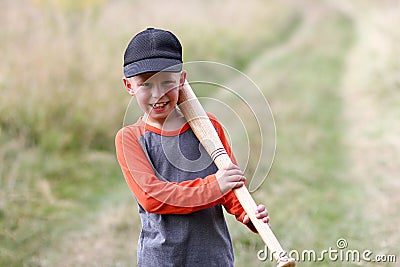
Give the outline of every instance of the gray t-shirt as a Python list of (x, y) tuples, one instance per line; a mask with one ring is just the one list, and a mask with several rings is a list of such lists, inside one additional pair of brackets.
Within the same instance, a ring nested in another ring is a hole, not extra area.
[[(139, 203), (139, 211), (142, 224), (142, 228), (138, 243), (138, 267), (155, 267), (172, 266), (181, 267), (185, 266), (196, 267), (214, 266), (218, 267), (233, 266), (234, 258), (232, 244), (223, 213), (221, 204), (187, 214), (157, 214), (147, 212)], [(216, 172), (217, 168), (190, 128), (174, 136), (169, 135), (165, 136), (152, 131), (146, 131), (138, 140), (156, 175), (161, 181), (180, 182), (207, 176)]]

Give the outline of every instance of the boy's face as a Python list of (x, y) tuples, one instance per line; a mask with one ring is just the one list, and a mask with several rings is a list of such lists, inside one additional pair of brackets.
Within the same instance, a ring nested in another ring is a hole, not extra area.
[(176, 107), (178, 101), (180, 85), (184, 83), (186, 76), (186, 72), (182, 71), (183, 72), (171, 72), (145, 73), (129, 78), (122, 78), (126, 88), (131, 95), (135, 95), (138, 103), (147, 116), (149, 123), (154, 123), (162, 125), (165, 120), (168, 116)]

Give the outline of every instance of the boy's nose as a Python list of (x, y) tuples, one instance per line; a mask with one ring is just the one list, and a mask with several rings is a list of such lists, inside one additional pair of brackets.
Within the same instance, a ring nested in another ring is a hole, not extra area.
[(155, 98), (160, 98), (164, 93), (160, 85), (154, 85), (152, 89), (152, 97)]

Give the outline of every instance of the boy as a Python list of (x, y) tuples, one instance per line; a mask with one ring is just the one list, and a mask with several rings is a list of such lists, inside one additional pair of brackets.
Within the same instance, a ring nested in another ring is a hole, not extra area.
[[(133, 37), (124, 53), (124, 72), (123, 83), (129, 94), (136, 97), (138, 103), (144, 114), (135, 124), (122, 128), (116, 135), (116, 151), (118, 160), (125, 178), (137, 201), (142, 224), (138, 245), (138, 266), (219, 266), (233, 266), (234, 259), (232, 245), (223, 213), (222, 206), (256, 233), (254, 227), (231, 189), (244, 185), (245, 179), (239, 167), (233, 164), (224, 170), (218, 170), (197, 139), (177, 106), (179, 92), (186, 78), (186, 73), (182, 68), (182, 47), (177, 37), (170, 32), (158, 29), (149, 28)], [(209, 115), (211, 120), (229, 155), (236, 164), (222, 127), (213, 116)], [(255, 215), (266, 223), (269, 222), (268, 212), (263, 205), (259, 205)]]

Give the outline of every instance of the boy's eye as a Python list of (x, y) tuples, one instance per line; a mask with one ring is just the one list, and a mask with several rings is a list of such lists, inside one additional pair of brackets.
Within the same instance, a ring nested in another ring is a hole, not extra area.
[(140, 83), (139, 86), (144, 87), (149, 87), (151, 84), (148, 82), (142, 82), (144, 83)]
[(174, 81), (163, 81), (162, 84), (165, 85), (173, 85), (174, 83)]

